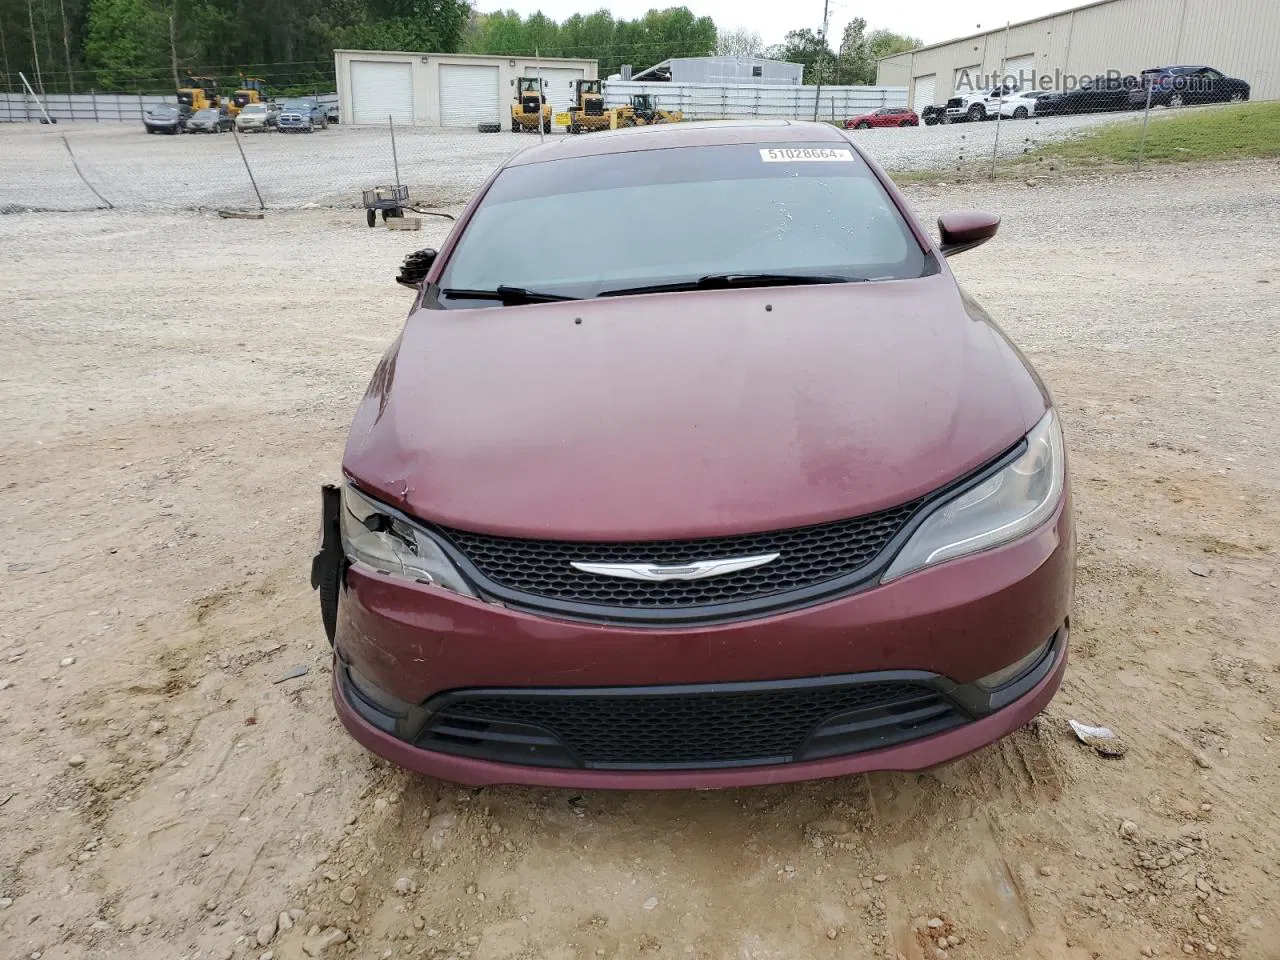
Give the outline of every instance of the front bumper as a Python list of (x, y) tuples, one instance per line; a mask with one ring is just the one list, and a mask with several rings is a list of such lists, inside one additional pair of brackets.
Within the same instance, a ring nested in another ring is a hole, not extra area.
[[(611, 788), (685, 788), (777, 783), (880, 769), (919, 769), (968, 753), (1016, 729), (1040, 711), (1055, 693), (1063, 675), (1074, 569), (1074, 545), (1068, 497), (1050, 522), (1023, 540), (812, 606), (750, 620), (704, 626), (655, 627), (577, 622), (523, 612), (351, 566), (340, 579), (335, 624), (334, 702), (339, 716), (354, 738), (381, 756), (417, 772), (467, 784), (513, 783)], [(434, 734), (445, 703), (494, 693), (527, 699), (528, 695), (608, 693), (610, 688), (690, 690), (690, 685), (715, 685), (714, 696), (733, 686), (876, 681), (888, 671), (896, 677), (910, 673), (954, 708), (947, 717), (937, 711), (902, 735), (878, 719), (856, 721), (877, 727), (863, 738), (827, 742), (846, 754), (818, 756), (806, 749), (774, 762), (758, 756), (739, 763), (596, 763), (572, 748), (553, 756), (521, 727), (496, 725), (494, 737), (526, 746), (528, 762), (509, 762), (520, 750), (483, 751)], [(1027, 673), (983, 702), (974, 683), (1037, 649), (1052, 636), (1049, 653)], [(349, 669), (354, 669), (363, 690), (375, 689), (375, 701), (353, 689)]]

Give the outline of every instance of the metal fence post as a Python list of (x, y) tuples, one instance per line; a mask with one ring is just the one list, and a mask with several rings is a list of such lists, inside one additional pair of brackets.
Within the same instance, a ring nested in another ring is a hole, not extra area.
[(258, 201), (260, 210), (265, 210), (265, 206), (255, 178), (248, 162), (235, 123), (231, 128), (238, 149), (243, 163)]
[(1143, 119), (1140, 142), (1136, 162), (1136, 170), (1141, 171), (1145, 150), (1145, 143), (1151, 107), (1151, 98), (1153, 86), (1153, 81), (1148, 81), (1147, 88), (1147, 96)]
[[(540, 51), (535, 46), (536, 71), (539, 87), (539, 113), (537, 125), (540, 144), (545, 142), (545, 126), (542, 115), (542, 105), (545, 100), (545, 91), (541, 73)], [(521, 95), (517, 90), (517, 98)]]
[(398, 157), (395, 138), (393, 117), (389, 114), (388, 118), (390, 133), (396, 187), (400, 188), (400, 175), (398, 165)]
[(1002, 56), (1000, 73), (998, 85), (993, 85), (993, 90), (998, 94), (996, 98), (996, 109), (997, 113), (993, 144), (991, 168), (991, 179), (995, 180), (996, 176), (1000, 127), (1003, 111), (1004, 87), (1004, 78), (1008, 47), (1009, 34), (1011, 23), (1007, 22)]
[(100, 122), (99, 117), (97, 97), (96, 90), (91, 90), (91, 96), (93, 107), (94, 121), (96, 123)]

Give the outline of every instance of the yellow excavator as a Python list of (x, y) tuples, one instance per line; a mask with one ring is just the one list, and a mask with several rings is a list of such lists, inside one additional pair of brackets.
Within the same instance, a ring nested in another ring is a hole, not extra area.
[(248, 104), (265, 102), (267, 98), (265, 81), (259, 78), (248, 77), (240, 73), (240, 87), (232, 94), (228, 108), (228, 112), (234, 117)]
[(575, 103), (569, 107), (569, 117), (568, 132), (572, 134), (609, 129), (613, 124), (613, 113), (605, 109), (605, 103), (600, 80), (575, 79), (571, 82)]
[(651, 94), (632, 94), (629, 104), (614, 108), (611, 112), (611, 128), (629, 127), (682, 122), (684, 117), (681, 111), (667, 111), (660, 109)]
[(193, 112), (208, 108), (216, 108), (220, 106), (220, 98), (217, 92), (217, 80), (212, 77), (203, 77), (186, 74), (182, 81), (182, 86), (176, 91), (178, 102), (188, 104)]
[(536, 77), (520, 77), (515, 82), (516, 86), (515, 99), (511, 107), (511, 132), (531, 131), (536, 132), (541, 124), (544, 133), (551, 132), (552, 110), (542, 90), (542, 81)]

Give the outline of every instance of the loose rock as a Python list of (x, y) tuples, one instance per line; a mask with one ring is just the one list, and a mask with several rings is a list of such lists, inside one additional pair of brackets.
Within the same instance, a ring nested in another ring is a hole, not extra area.
[(67, 761), (69, 766), (76, 768), (83, 766), (86, 762), (86, 758), (80, 754), (73, 754)]
[(277, 921), (278, 929), (282, 931), (290, 930), (294, 925), (294, 921), (288, 912), (281, 912)]
[(310, 957), (320, 957), (333, 947), (347, 942), (348, 936), (346, 932), (336, 927), (329, 927), (320, 933), (308, 938), (303, 944), (302, 950)]
[(658, 906), (659, 900), (656, 896), (652, 896), (644, 901), (643, 908), (647, 911), (651, 911)]
[(349, 905), (353, 904), (356, 897), (356, 889), (352, 885), (347, 885), (342, 888), (339, 893), (339, 898), (342, 903)]
[(1205, 564), (1199, 563), (1194, 563), (1187, 568), (1193, 575), (1204, 578), (1210, 576), (1213, 571), (1211, 567)]
[(1138, 832), (1138, 825), (1134, 822), (1130, 820), (1125, 820), (1120, 823), (1119, 832), (1122, 837), (1130, 838), (1136, 836)]
[(268, 946), (276, 936), (278, 925), (278, 920), (272, 920), (260, 926), (256, 932), (256, 941), (259, 946), (264, 947)]

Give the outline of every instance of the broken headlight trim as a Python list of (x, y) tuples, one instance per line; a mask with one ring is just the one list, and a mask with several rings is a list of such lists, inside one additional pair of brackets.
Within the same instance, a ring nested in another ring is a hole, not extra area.
[(468, 597), (477, 597), (476, 593), (448, 558), (443, 549), (430, 533), (410, 521), (398, 512), (373, 500), (346, 483), (342, 488), (341, 529), (343, 549), (352, 562), (362, 564), (382, 573), (438, 586)]

